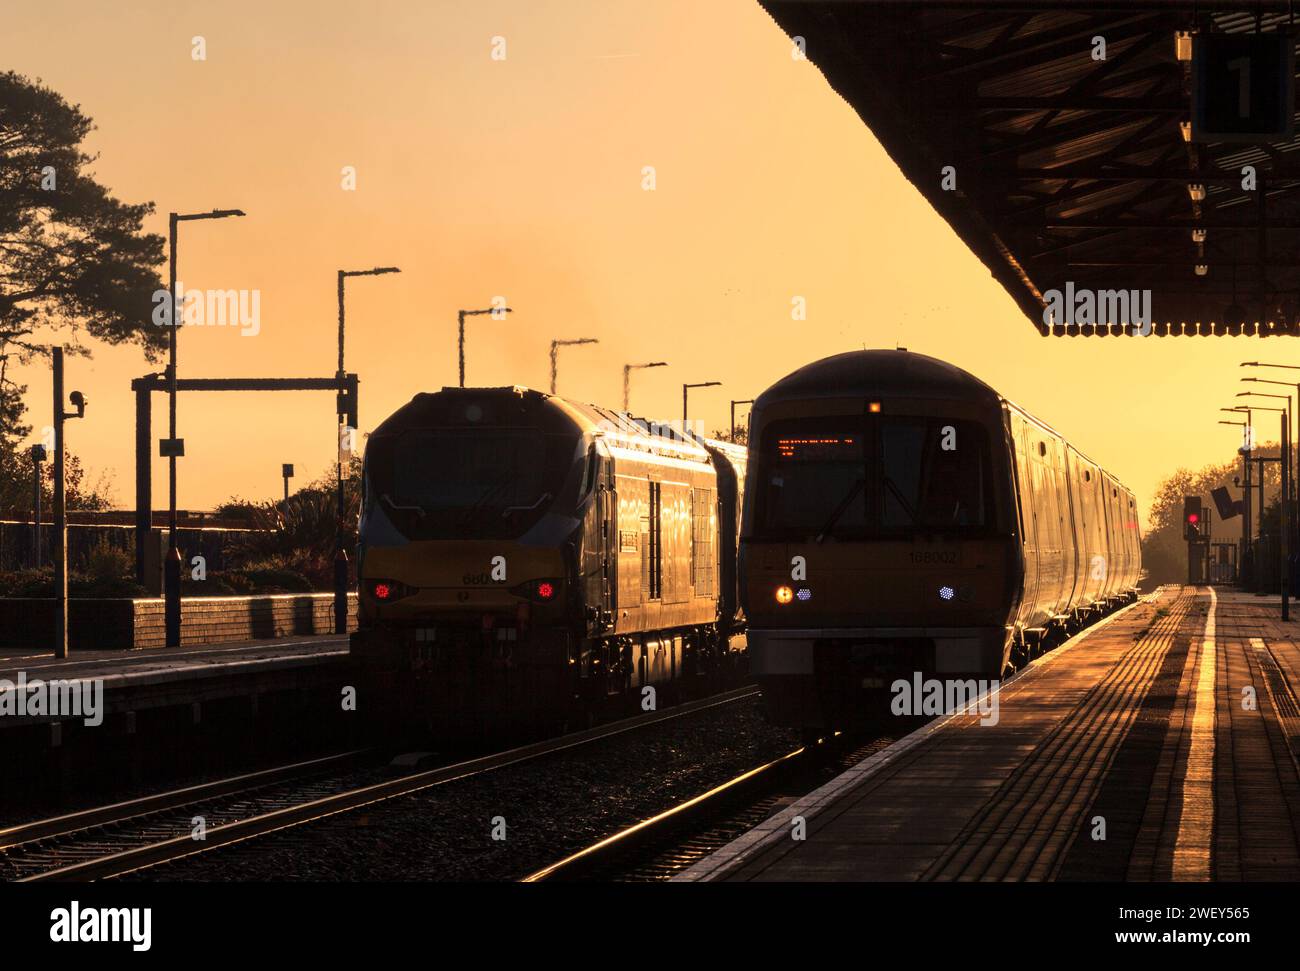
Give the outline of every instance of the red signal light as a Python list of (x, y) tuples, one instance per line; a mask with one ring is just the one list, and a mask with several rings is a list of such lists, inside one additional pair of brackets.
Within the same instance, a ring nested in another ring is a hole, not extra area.
[(379, 600), (388, 600), (392, 595), (392, 589), (389, 584), (380, 582), (374, 584), (372, 591), (375, 598)]
[(1190, 524), (1197, 524), (1199, 521), (1199, 515), (1195, 513), (1189, 513), (1187, 517), (1187, 522)]
[(551, 600), (555, 594), (555, 588), (552, 583), (543, 581), (539, 583), (537, 587), (537, 594), (540, 599), (545, 600)]

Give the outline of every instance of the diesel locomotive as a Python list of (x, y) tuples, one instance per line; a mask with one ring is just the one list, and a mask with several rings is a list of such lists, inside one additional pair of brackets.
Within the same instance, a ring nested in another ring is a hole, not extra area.
[(393, 720), (445, 732), (465, 728), (551, 725), (588, 715), (608, 702), (725, 672), (744, 648), (736, 558), (746, 450), (524, 387), (460, 389), (419, 394), (375, 429), (366, 446), (358, 553), (359, 625), (349, 646)]
[(905, 351), (871, 350), (834, 355), (796, 370), (760, 395), (751, 409), (749, 468), (739, 552), (751, 667), (774, 721), (813, 732), (844, 726), (881, 709), (881, 696), (898, 677), (999, 679), (1097, 617), (1134, 597), (1140, 570), (1140, 540), (1134, 496), (1120, 482), (1049, 427), (968, 373), (942, 361)]

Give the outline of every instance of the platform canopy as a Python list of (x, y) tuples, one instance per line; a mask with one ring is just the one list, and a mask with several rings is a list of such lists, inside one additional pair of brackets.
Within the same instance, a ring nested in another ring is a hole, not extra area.
[[(1300, 334), (1300, 142), (1294, 134), (1294, 56), (1300, 5), (1281, 0), (958, 0), (759, 0), (762, 5), (862, 118), (904, 173), (986, 265), (1043, 335), (1136, 333), (1143, 297), (1149, 297), (1148, 333), (1162, 334)], [(1262, 57), (1270, 42), (1283, 59), (1270, 69)], [(1223, 110), (1247, 120), (1226, 132)], [(1282, 123), (1258, 122), (1261, 111)], [(1119, 296), (1132, 298), (1125, 317)]]

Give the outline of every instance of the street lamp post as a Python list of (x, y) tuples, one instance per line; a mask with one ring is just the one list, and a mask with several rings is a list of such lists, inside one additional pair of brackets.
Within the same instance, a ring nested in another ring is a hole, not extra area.
[(282, 463), (283, 492), (283, 499), (286, 504), (289, 497), (289, 481), (294, 475), (294, 465), (290, 463)]
[[(345, 279), (353, 277), (382, 275), (402, 272), (396, 267), (376, 267), (368, 270), (356, 271), (337, 270), (338, 327), (338, 364), (336, 377), (339, 382), (336, 428), (338, 435), (336, 461), (336, 550), (334, 562), (334, 634), (346, 634), (348, 629), (348, 612), (349, 560), (345, 547), (345, 507), (343, 465), (345, 445), (351, 458), (351, 436), (356, 430), (347, 425), (349, 415), (345, 408), (344, 382), (346, 377), (345, 364)], [(285, 476), (285, 499), (289, 495)], [(347, 406), (355, 409), (354, 401)]]
[(458, 346), (459, 368), (459, 387), (465, 387), (465, 317), (470, 316), (475, 316), (487, 314), (495, 315), (513, 312), (511, 307), (495, 308), (475, 310), (458, 310)]
[(34, 518), (33, 549), (32, 566), (35, 570), (41, 567), (41, 517), (42, 513), (41, 476), (41, 463), (49, 457), (45, 444), (36, 444), (31, 447), (30, 453), (33, 466), (33, 482), (34, 492), (33, 496)]
[[(1300, 407), (1293, 411), (1295, 430), (1292, 436), (1293, 454), (1289, 456), (1292, 485), (1292, 526), (1300, 525), (1300, 479), (1296, 474), (1297, 465), (1300, 465)], [(1296, 391), (1296, 405), (1300, 406), (1300, 384), (1261, 378), (1242, 378), (1246, 381), (1294, 387)], [(1255, 361), (1256, 362), (1242, 362), (1241, 367), (1267, 367), (1290, 370), (1300, 370), (1300, 366), (1275, 364)], [(1297, 541), (1296, 549), (1300, 549), (1300, 530), (1297, 530), (1297, 535), (1292, 538)]]
[(683, 384), (683, 412), (682, 427), (683, 435), (685, 435), (687, 426), (688, 416), (688, 393), (690, 389), (714, 386), (718, 386), (722, 383), (718, 381), (710, 381), (706, 382)]
[[(1280, 561), (1279, 574), (1281, 593), (1281, 616), (1284, 621), (1289, 620), (1289, 589), (1290, 585), (1289, 568), (1290, 553), (1289, 549), (1290, 533), (1289, 511), (1291, 490), (1290, 445), (1290, 396), (1252, 392), (1241, 392), (1237, 397), (1252, 396), (1282, 399), (1287, 403), (1286, 408), (1264, 408), (1281, 412), (1280, 485), (1279, 505), (1280, 511), (1279, 536), (1279, 551)], [(1263, 486), (1264, 474), (1261, 464), (1261, 521), (1264, 507)]]
[(180, 554), (177, 544), (177, 458), (183, 455), (183, 441), (177, 438), (177, 332), (180, 322), (176, 298), (178, 225), (182, 222), (245, 216), (244, 211), (236, 209), (220, 210), (215, 209), (209, 212), (184, 214), (169, 212), (169, 305), (171, 312), (168, 346), (167, 389), (169, 402), (169, 438), (159, 446), (169, 463), (168, 552), (164, 569), (165, 617), (165, 646), (178, 647), (181, 641)]
[(582, 338), (578, 339), (559, 339), (551, 341), (550, 350), (550, 393), (553, 395), (557, 394), (558, 364), (558, 349), (562, 346), (573, 346), (598, 343), (598, 339), (592, 338)]
[(731, 410), (730, 415), (730, 424), (731, 442), (736, 442), (736, 406), (744, 404), (753, 404), (755, 399), (745, 399), (743, 400), (732, 400), (730, 403)]
[(667, 366), (667, 362), (660, 361), (640, 364), (625, 364), (623, 367), (623, 413), (629, 412), (630, 371), (637, 369), (663, 367)]
[(56, 600), (55, 631), (55, 656), (62, 659), (68, 657), (68, 585), (66, 495), (65, 487), (66, 453), (64, 438), (64, 424), (67, 419), (84, 418), (86, 401), (81, 391), (74, 391), (68, 396), (76, 411), (68, 412), (64, 410), (64, 347), (55, 345), (52, 350), (54, 441), (54, 521), (55, 534), (52, 546), (55, 574)]

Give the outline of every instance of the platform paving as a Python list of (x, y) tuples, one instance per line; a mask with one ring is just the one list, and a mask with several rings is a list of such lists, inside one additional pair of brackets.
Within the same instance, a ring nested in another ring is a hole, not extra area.
[[(50, 653), (0, 653), (0, 682), (31, 684), (35, 681), (101, 682), (109, 713), (205, 702), (218, 699), (287, 689), (310, 688), (323, 682), (333, 683), (348, 663), (348, 636), (330, 634), (271, 640), (257, 640), (145, 650), (73, 652), (68, 658), (57, 659)], [(59, 719), (49, 716), (9, 716), (0, 718), (0, 729)]]
[[(998, 688), (998, 722), (984, 725), (978, 713), (946, 715), (871, 757), (681, 874), (682, 880), (801, 881), (1294, 880), (1300, 878), (1300, 708), (1300, 621), (1281, 622), (1278, 600), (1195, 587), (1164, 587), (1043, 657)], [(805, 819), (806, 839), (794, 839), (796, 815)]]

